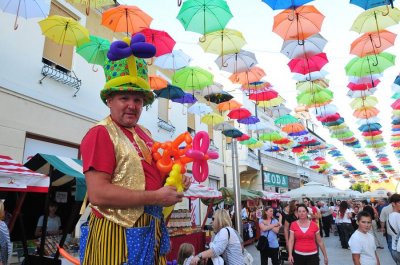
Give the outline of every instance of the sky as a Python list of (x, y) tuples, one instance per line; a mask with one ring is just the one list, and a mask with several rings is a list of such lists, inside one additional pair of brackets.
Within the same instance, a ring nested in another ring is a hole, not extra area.
[[(286, 101), (286, 106), (293, 109), (297, 106), (295, 85), (296, 81), (291, 79), (292, 75), (287, 64), (290, 60), (280, 52), (283, 41), (278, 35), (272, 32), (273, 18), (281, 10), (273, 10), (266, 4), (259, 0), (228, 0), (227, 2), (233, 15), (226, 28), (239, 30), (243, 35), (247, 43), (242, 49), (255, 53), (259, 66), (264, 69), (267, 75), (262, 80), (269, 81)], [(314, 5), (325, 17), (320, 34), (329, 41), (324, 50), (330, 62), (323, 69), (330, 73), (326, 76), (330, 81), (330, 88), (334, 93), (334, 99), (332, 103), (338, 107), (338, 111), (345, 120), (350, 129), (361, 142), (364, 147), (365, 145), (357, 126), (356, 120), (352, 115), (353, 111), (350, 106), (351, 99), (346, 96), (348, 80), (344, 70), (345, 66), (354, 56), (349, 53), (351, 43), (361, 34), (350, 31), (351, 26), (356, 17), (364, 11), (361, 7), (350, 4), (348, 0), (317, 0), (309, 3), (309, 5)], [(175, 0), (120, 0), (121, 4), (136, 5), (153, 17), (151, 28), (166, 31), (174, 38), (177, 43), (174, 49), (181, 49), (193, 58), (191, 65), (201, 66), (213, 72), (216, 81), (223, 80), (230, 75), (218, 69), (214, 62), (216, 55), (204, 53), (198, 44), (199, 34), (185, 31), (183, 27), (176, 18), (180, 8)], [(392, 94), (390, 87), (399, 72), (399, 59), (396, 59), (396, 65), (386, 70), (374, 95), (378, 98), (379, 102), (376, 107), (381, 111), (378, 117), (383, 127), (383, 135), (387, 145), (386, 152), (389, 156), (392, 166), (396, 169), (400, 166), (390, 146), (391, 123), (391, 111), (390, 104), (394, 101), (390, 98)], [(357, 158), (350, 149), (337, 140), (330, 138), (328, 129), (322, 127), (321, 122), (315, 121), (319, 127), (318, 132), (327, 142), (336, 146), (344, 155), (348, 162), (352, 163), (358, 169), (366, 172), (367, 170)], [(395, 46), (385, 51), (394, 54), (399, 54), (400, 44), (396, 41)], [(365, 149), (377, 166), (379, 165), (372, 150)], [(399, 32), (399, 25), (387, 28), (393, 32)], [(334, 162), (333, 158), (328, 156), (328, 162)], [(399, 5), (395, 1), (395, 6)], [(340, 166), (335, 166), (340, 170)]]

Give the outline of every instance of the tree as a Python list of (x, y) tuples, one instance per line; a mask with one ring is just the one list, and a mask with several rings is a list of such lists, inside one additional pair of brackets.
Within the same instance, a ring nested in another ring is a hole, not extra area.
[(369, 184), (365, 183), (355, 183), (351, 185), (350, 189), (355, 190), (361, 192), (371, 191), (370, 190), (371, 188)]

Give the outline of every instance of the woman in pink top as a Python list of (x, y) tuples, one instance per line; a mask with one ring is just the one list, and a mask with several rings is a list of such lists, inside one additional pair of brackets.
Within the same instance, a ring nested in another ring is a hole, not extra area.
[(315, 222), (308, 220), (308, 209), (305, 204), (300, 204), (297, 208), (298, 217), (299, 219), (291, 224), (290, 229), (289, 241), (288, 246), (289, 262), (295, 265), (319, 265), (319, 258), (317, 244), (321, 250), (324, 256), (324, 264), (327, 265), (328, 263), (328, 259), (324, 243), (321, 238), (319, 233), (319, 229)]

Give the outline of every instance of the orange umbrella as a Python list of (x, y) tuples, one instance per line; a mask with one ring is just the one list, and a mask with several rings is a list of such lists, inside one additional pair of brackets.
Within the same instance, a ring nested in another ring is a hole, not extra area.
[(133, 34), (142, 30), (145, 28), (149, 28), (152, 18), (146, 13), (136, 6), (120, 5), (116, 7), (111, 8), (104, 12), (102, 16), (102, 20), (101, 24), (107, 27), (115, 32), (124, 32)]
[(283, 131), (289, 134), (290, 133), (294, 133), (304, 131), (305, 129), (303, 125), (299, 123), (291, 123), (293, 124), (284, 125), (286, 126), (282, 127), (282, 131)]
[(311, 5), (301, 6), (295, 9), (288, 9), (283, 11), (275, 16), (274, 19), (273, 31), (280, 36), (285, 40), (298, 40), (300, 44), (304, 44), (304, 40), (314, 34), (320, 32), (323, 19), (324, 19), (324, 15), (319, 12), (315, 7)]
[(251, 68), (247, 71), (236, 73), (231, 75), (229, 78), (233, 83), (238, 83), (244, 85), (242, 84), (247, 84), (259, 81), (260, 79), (266, 75), (266, 74), (262, 68), (256, 66)]
[(397, 35), (396, 34), (386, 30), (382, 30), (379, 32), (369, 32), (364, 34), (352, 42), (351, 46), (350, 53), (355, 55), (361, 57), (368, 55), (378, 54), (390, 47), (394, 45), (395, 39)]
[(217, 104), (217, 108), (220, 112), (225, 111), (236, 109), (242, 107), (240, 106), (244, 106), (242, 104), (233, 99), (231, 99), (231, 100)]
[(168, 86), (168, 82), (163, 78), (161, 76), (155, 75), (149, 75), (149, 84), (151, 89), (156, 90), (162, 89), (167, 87)]
[(353, 116), (354, 116), (357, 118), (366, 119), (377, 116), (379, 112), (379, 110), (374, 107), (364, 107), (359, 109), (358, 109), (353, 112)]

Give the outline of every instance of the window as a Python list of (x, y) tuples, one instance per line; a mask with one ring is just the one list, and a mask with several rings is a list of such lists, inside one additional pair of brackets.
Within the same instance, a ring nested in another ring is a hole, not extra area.
[[(62, 45), (64, 46), (58, 44), (46, 37), (44, 45), (43, 58), (42, 62), (49, 65), (54, 67), (64, 72), (69, 72), (72, 68), (72, 62), (74, 47), (70, 45)], [(68, 10), (58, 2), (51, 2), (51, 7), (50, 11), (49, 16), (54, 15), (58, 15), (66, 17), (70, 17), (76, 20), (79, 18)]]
[(169, 119), (169, 114), (168, 116), (169, 110), (168, 112), (169, 106), (169, 100), (167, 99), (162, 98), (158, 98), (158, 118), (168, 123)]

